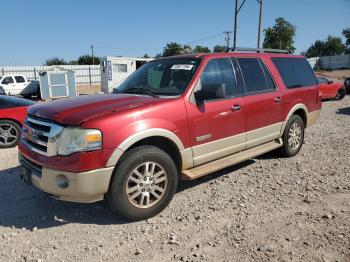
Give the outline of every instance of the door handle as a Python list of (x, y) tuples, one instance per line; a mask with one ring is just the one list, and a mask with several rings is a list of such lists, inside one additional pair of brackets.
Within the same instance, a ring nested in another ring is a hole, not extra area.
[(240, 109), (240, 105), (236, 104), (237, 105), (233, 105), (231, 108), (232, 111), (239, 111)]
[(275, 103), (277, 103), (281, 101), (281, 97), (280, 96), (276, 96), (278, 97), (275, 97), (274, 101), (275, 99)]

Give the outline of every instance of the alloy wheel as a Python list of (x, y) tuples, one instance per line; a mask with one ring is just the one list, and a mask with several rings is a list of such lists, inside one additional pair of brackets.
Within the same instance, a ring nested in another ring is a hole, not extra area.
[(159, 163), (153, 162), (145, 162), (136, 167), (129, 175), (127, 180), (126, 187), (126, 192), (129, 202), (133, 205), (138, 208), (148, 208), (154, 205), (160, 201), (164, 195), (166, 191), (168, 182), (168, 176), (164, 168)]
[(301, 127), (299, 123), (295, 122), (291, 125), (291, 126), (289, 130), (288, 139), (288, 143), (289, 147), (293, 150), (297, 150), (301, 143), (302, 137)]
[(16, 127), (11, 124), (5, 123), (4, 124), (0, 124), (0, 145), (5, 146), (10, 146), (17, 140), (19, 135), (17, 130)]

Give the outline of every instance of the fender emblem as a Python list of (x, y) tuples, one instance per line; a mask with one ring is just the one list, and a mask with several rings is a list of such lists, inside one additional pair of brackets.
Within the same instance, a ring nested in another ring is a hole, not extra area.
[(196, 137), (196, 142), (198, 142), (206, 140), (212, 137), (212, 134), (207, 134), (202, 136)]

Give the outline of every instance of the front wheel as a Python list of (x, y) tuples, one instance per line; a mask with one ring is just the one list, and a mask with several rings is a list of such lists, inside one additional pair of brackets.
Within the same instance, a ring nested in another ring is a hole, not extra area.
[(305, 126), (304, 122), (300, 116), (298, 115), (292, 115), (288, 122), (287, 123), (282, 137), (283, 141), (283, 145), (281, 149), (282, 156), (289, 157), (295, 156), (298, 153), (302, 146), (304, 139), (304, 132)]
[(124, 217), (134, 221), (146, 219), (154, 216), (159, 213), (168, 206), (174, 195), (177, 187), (178, 177), (177, 169), (171, 157), (165, 152), (157, 147), (149, 146), (140, 146), (126, 152), (120, 161), (114, 172), (107, 198), (112, 208)]

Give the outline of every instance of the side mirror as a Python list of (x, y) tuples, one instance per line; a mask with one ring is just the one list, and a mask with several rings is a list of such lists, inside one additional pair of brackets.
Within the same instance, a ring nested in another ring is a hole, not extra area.
[(333, 82), (334, 81), (330, 80), (329, 79), (328, 84), (332, 84)]
[(197, 101), (203, 101), (208, 100), (221, 99), (226, 97), (226, 85), (224, 84), (215, 84), (211, 85), (203, 85), (202, 88), (194, 93), (195, 97)]

